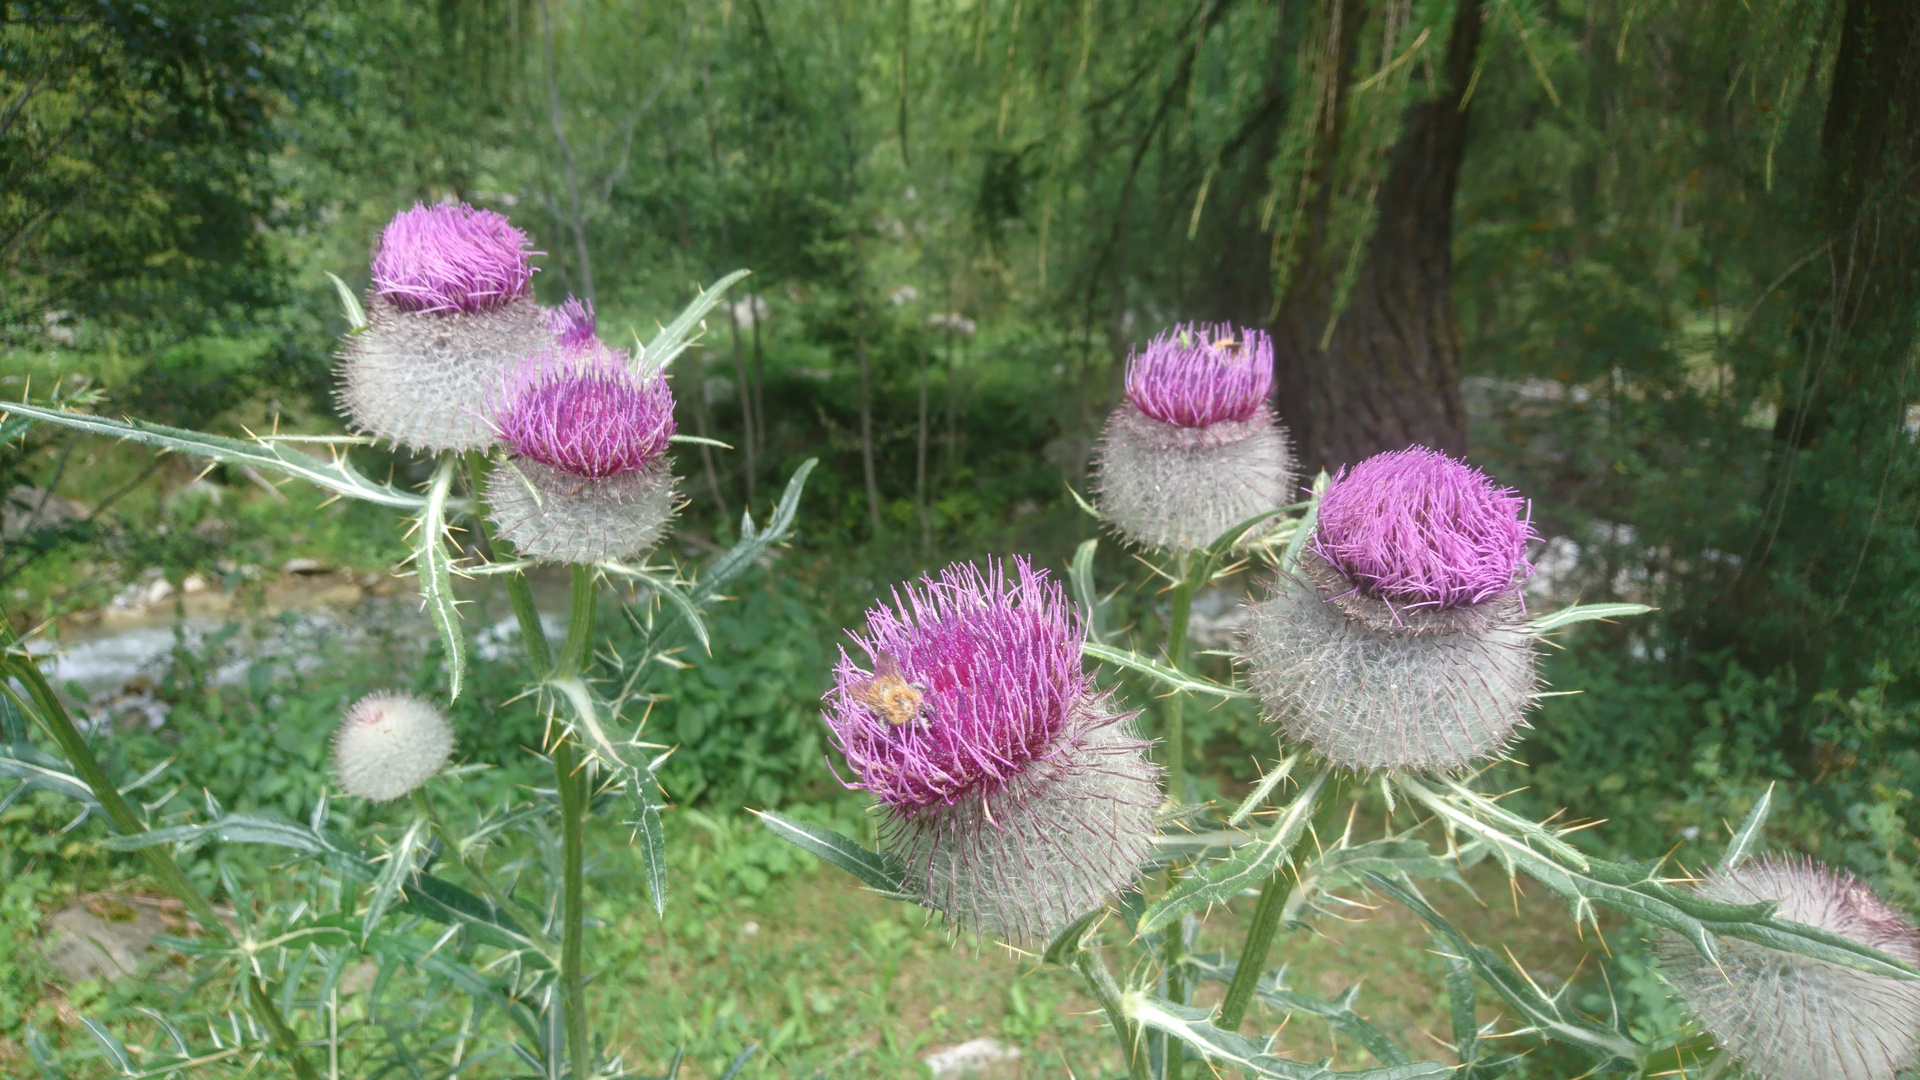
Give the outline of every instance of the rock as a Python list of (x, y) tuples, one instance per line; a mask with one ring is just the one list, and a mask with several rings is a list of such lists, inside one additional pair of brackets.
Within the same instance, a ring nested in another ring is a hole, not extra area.
[(304, 557), (297, 557), (286, 561), (281, 568), (282, 573), (290, 575), (315, 575), (327, 572), (328, 568), (325, 564), (316, 559)]
[(988, 1037), (982, 1037), (931, 1053), (922, 1059), (935, 1080), (953, 1080), (958, 1077), (980, 1074), (1018, 1061), (1021, 1055), (1019, 1049)]
[(88, 509), (81, 504), (27, 485), (15, 485), (0, 504), (0, 538), (15, 539), (30, 532), (84, 520), (88, 515)]
[(45, 950), (49, 962), (60, 975), (66, 988), (92, 978), (116, 979), (133, 973), (150, 948), (152, 937), (168, 930), (157, 909), (148, 903), (109, 897), (97, 897), (73, 902), (49, 918)]

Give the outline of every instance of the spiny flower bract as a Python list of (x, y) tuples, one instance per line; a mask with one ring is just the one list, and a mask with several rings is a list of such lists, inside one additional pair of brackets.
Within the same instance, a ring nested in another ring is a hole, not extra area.
[(453, 731), (437, 707), (411, 694), (381, 692), (363, 697), (348, 710), (334, 736), (333, 755), (336, 775), (345, 793), (375, 801), (390, 801), (411, 793), (437, 774), (445, 766), (454, 746)]
[(1533, 572), (1525, 557), (1526, 544), (1539, 539), (1526, 515), (1526, 503), (1510, 489), (1498, 487), (1480, 470), (1425, 447), (1378, 454), (1341, 473), (1327, 485), (1320, 502), (1312, 548), (1364, 592), (1390, 604), (1445, 609), (1474, 605), (1514, 588), (1518, 579)]
[(395, 216), (383, 231), (370, 271), (375, 292), (401, 310), (413, 313), (477, 312), (494, 309), (528, 295), (533, 269), (528, 259), (532, 253), (526, 235), (498, 213), (461, 204), (418, 205)]
[(498, 535), (526, 557), (552, 562), (589, 563), (643, 553), (657, 543), (675, 509), (674, 480), (665, 451), (675, 430), (672, 394), (663, 372), (635, 370), (626, 353), (591, 340), (579, 347), (555, 346), (525, 360), (506, 377), (495, 412), (497, 434), (513, 453), (507, 466), (494, 470), (486, 494)]
[[(1890, 1080), (1920, 1059), (1920, 983), (1870, 974), (1823, 960), (1777, 950), (1725, 935), (1716, 936), (1717, 964), (1674, 935), (1666, 934), (1655, 944), (1663, 973), (1692, 1012), (1723, 1048), (1759, 1080)], [(1775, 918), (1805, 924), (1878, 950), (1910, 964), (1920, 964), (1920, 935), (1904, 916), (1852, 876), (1806, 860), (1769, 857), (1711, 873), (1697, 888), (1703, 898), (1736, 904), (1779, 900)]]
[(1001, 564), (953, 564), (936, 577), (895, 591), (893, 603), (868, 610), (865, 632), (850, 635), (873, 664), (868, 670), (843, 650), (825, 712), (833, 740), (855, 775), (849, 786), (872, 792), (888, 813), (881, 837), (926, 903), (963, 929), (1021, 940), (1044, 938), (1132, 883), (1153, 842), (1158, 772), (1143, 756), (1147, 743), (1132, 734), (1133, 713), (1117, 713), (1081, 665), (1079, 622), (1059, 585), (1018, 559), (1010, 577)]
[(1519, 730), (1538, 683), (1532, 640), (1517, 589), (1531, 528), (1520, 517), (1524, 504), (1474, 470), (1432, 451), (1421, 449), (1367, 459), (1328, 487), (1296, 573), (1279, 575), (1267, 596), (1254, 604), (1243, 634), (1241, 659), (1270, 719), (1331, 763), (1358, 772), (1460, 769), (1499, 752)]
[(1132, 543), (1174, 551), (1204, 549), (1233, 526), (1287, 503), (1294, 483), (1294, 462), (1284, 432), (1265, 403), (1272, 381), (1272, 347), (1264, 332), (1204, 323), (1178, 327), (1159, 336), (1128, 362), (1125, 399), (1110, 415), (1094, 457), (1094, 489), (1098, 507), (1113, 527)]

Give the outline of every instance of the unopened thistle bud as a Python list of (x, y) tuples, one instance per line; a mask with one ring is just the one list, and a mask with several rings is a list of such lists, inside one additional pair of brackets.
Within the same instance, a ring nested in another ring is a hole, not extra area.
[(1266, 333), (1221, 324), (1180, 325), (1152, 340), (1144, 351), (1129, 359), (1125, 382), (1127, 399), (1110, 416), (1095, 456), (1095, 490), (1099, 509), (1126, 539), (1140, 545), (1178, 551), (1203, 549), (1233, 526), (1286, 503), (1293, 484), (1294, 464), (1283, 428), (1278, 426), (1266, 402), (1273, 379), (1272, 344)]
[(1496, 753), (1513, 738), (1536, 686), (1534, 656), (1517, 585), (1531, 572), (1524, 546), (1535, 538), (1524, 501), (1467, 465), (1424, 447), (1371, 457), (1334, 479), (1322, 494), (1315, 531), (1295, 575), (1281, 574), (1268, 597), (1255, 604), (1244, 635), (1242, 660), (1270, 718), (1329, 762), (1355, 771), (1456, 769)]
[(361, 699), (349, 709), (335, 735), (333, 752), (336, 774), (345, 793), (379, 802), (400, 798), (419, 788), (442, 769), (452, 752), (454, 741), (451, 728), (438, 709), (414, 695), (399, 693), (376, 693)]
[(420, 450), (471, 450), (490, 446), (493, 436), (483, 412), (489, 390), (496, 388), (507, 365), (552, 341), (552, 334), (528, 291), (532, 273), (526, 236), (500, 214), (463, 205), (416, 206), (395, 216), (383, 232), (371, 268), (373, 287), (367, 326), (347, 339), (341, 357), (339, 401), (356, 430)]
[(1058, 584), (1018, 559), (1013, 582), (999, 563), (951, 565), (938, 577), (895, 591), (894, 603), (868, 610), (865, 634), (850, 634), (873, 664), (865, 670), (843, 649), (825, 711), (831, 736), (857, 778), (847, 786), (873, 793), (887, 813), (881, 837), (925, 902), (961, 929), (1018, 940), (1044, 939), (1135, 881), (1154, 841), (1159, 772), (1143, 755), (1149, 743), (1133, 736), (1133, 713), (1118, 712), (1082, 667), (1080, 623)]
[[(1663, 935), (1656, 946), (1664, 974), (1694, 1015), (1724, 1049), (1758, 1080), (1889, 1080), (1920, 1060), (1920, 982), (1901, 981), (1725, 936), (1716, 937), (1717, 965), (1677, 936)], [(1909, 964), (1920, 964), (1920, 935), (1902, 914), (1853, 877), (1804, 859), (1764, 858), (1710, 874), (1698, 889), (1705, 898), (1737, 904), (1779, 900), (1776, 918), (1805, 924), (1879, 950)]]
[(635, 372), (626, 352), (608, 349), (590, 337), (585, 347), (553, 347), (523, 361), (508, 374), (496, 413), (496, 432), (513, 454), (507, 466), (493, 470), (486, 495), (499, 536), (525, 557), (551, 562), (588, 563), (646, 552), (658, 541), (675, 510), (674, 481), (665, 451), (675, 430), (672, 395), (663, 372)]

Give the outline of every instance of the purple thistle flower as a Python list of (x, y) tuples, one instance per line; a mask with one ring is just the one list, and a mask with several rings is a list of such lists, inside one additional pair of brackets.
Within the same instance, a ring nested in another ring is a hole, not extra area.
[(1132, 883), (1153, 842), (1158, 773), (1142, 754), (1148, 743), (1131, 735), (1132, 713), (1116, 713), (1082, 667), (1080, 623), (1059, 585), (1018, 559), (1012, 581), (1000, 563), (951, 565), (939, 576), (894, 591), (894, 603), (869, 609), (865, 634), (849, 635), (874, 661), (865, 671), (843, 649), (824, 711), (833, 739), (857, 778), (847, 786), (871, 792), (889, 812), (882, 837), (928, 905), (975, 932), (1028, 939), (1046, 936)]
[(486, 498), (499, 535), (524, 556), (549, 562), (590, 563), (643, 553), (657, 542), (675, 510), (674, 480), (665, 451), (675, 430), (672, 395), (663, 372), (635, 373), (624, 350), (611, 350), (592, 338), (581, 348), (553, 347), (525, 359), (508, 376), (496, 411), (496, 432), (513, 454), (508, 467), (493, 472)]
[(553, 333), (559, 345), (564, 348), (583, 348), (597, 341), (597, 328), (595, 312), (590, 301), (583, 301), (570, 295), (562, 305), (542, 310), (548, 329)]
[(1285, 504), (1293, 486), (1294, 464), (1284, 432), (1265, 403), (1272, 381), (1272, 345), (1266, 333), (1218, 324), (1187, 324), (1162, 333), (1128, 363), (1125, 401), (1111, 413), (1094, 458), (1095, 494), (1101, 512), (1126, 539), (1143, 546), (1184, 552), (1204, 548), (1233, 526)]
[(1125, 374), (1125, 394), (1142, 413), (1162, 422), (1190, 428), (1206, 427), (1220, 422), (1251, 420), (1267, 401), (1273, 378), (1273, 351), (1270, 337), (1264, 331), (1234, 328), (1231, 324), (1180, 324), (1151, 340), (1145, 350), (1130, 357)]
[(635, 374), (625, 350), (608, 350), (589, 336), (590, 348), (556, 347), (526, 359), (507, 375), (502, 404), (495, 410), (497, 434), (516, 454), (572, 475), (599, 479), (643, 468), (663, 454), (675, 429), (672, 395), (663, 373)]
[(1527, 504), (1510, 489), (1497, 487), (1482, 471), (1431, 449), (1416, 446), (1371, 457), (1336, 477), (1322, 494), (1312, 549), (1354, 583), (1356, 589), (1389, 603), (1446, 610), (1478, 604), (1514, 587), (1533, 571), (1525, 556), (1526, 544), (1539, 539), (1527, 514)]
[[(1665, 932), (1655, 943), (1663, 973), (1704, 1027), (1742, 1066), (1763, 1080), (1890, 1080), (1920, 1059), (1920, 983), (1874, 975), (1815, 958), (1783, 952), (1727, 936), (1717, 936), (1718, 963), (1703, 957), (1691, 943)], [(1910, 964), (1920, 964), (1920, 934), (1901, 913), (1852, 876), (1804, 859), (1761, 858), (1710, 874), (1697, 889), (1707, 899), (1736, 904), (1778, 900), (1775, 918), (1802, 923), (1881, 951)]]
[(370, 271), (375, 291), (403, 311), (415, 313), (479, 312), (493, 309), (528, 295), (532, 273), (527, 236), (501, 214), (464, 205), (417, 205), (396, 215), (383, 231)]
[(1369, 458), (1334, 480), (1321, 495), (1315, 534), (1302, 553), (1298, 574), (1280, 574), (1269, 595), (1254, 605), (1243, 633), (1242, 660), (1270, 718), (1329, 762), (1357, 771), (1458, 769), (1498, 752), (1521, 726), (1538, 682), (1530, 633), (1516, 584), (1528, 568), (1523, 545), (1534, 536), (1521, 499), (1470, 467), (1428, 449), (1416, 448)]

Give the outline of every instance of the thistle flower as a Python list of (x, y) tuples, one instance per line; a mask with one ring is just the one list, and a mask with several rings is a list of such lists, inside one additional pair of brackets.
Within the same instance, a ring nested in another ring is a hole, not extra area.
[[(1666, 977), (1696, 1017), (1724, 1049), (1760, 1080), (1889, 1080), (1920, 1060), (1920, 983), (1901, 981), (1723, 936), (1716, 938), (1720, 958), (1717, 965), (1675, 935), (1663, 935), (1655, 947)], [(1803, 859), (1762, 858), (1711, 874), (1697, 889), (1707, 899), (1739, 904), (1779, 900), (1776, 917), (1814, 927), (1920, 965), (1920, 935), (1901, 913), (1852, 876)]]
[(1001, 563), (955, 564), (868, 611), (865, 634), (849, 634), (873, 661), (865, 670), (843, 649), (824, 711), (832, 739), (857, 778), (847, 786), (871, 792), (886, 810), (882, 842), (905, 868), (911, 887), (959, 928), (1021, 940), (1044, 939), (1134, 881), (1153, 843), (1158, 771), (1142, 754), (1149, 743), (1133, 736), (1133, 713), (1119, 713), (1082, 668), (1080, 624), (1059, 584), (1017, 559), (1011, 581)]
[(375, 693), (361, 699), (349, 709), (335, 735), (333, 753), (336, 773), (343, 789), (350, 795), (379, 802), (390, 801), (411, 793), (437, 774), (447, 762), (454, 744), (452, 729), (437, 708), (416, 696), (402, 693)]
[(564, 303), (553, 308), (544, 309), (543, 316), (547, 326), (560, 347), (573, 349), (585, 348), (597, 341), (597, 321), (591, 302), (581, 300), (570, 295)]
[(498, 535), (526, 557), (553, 562), (586, 563), (641, 553), (655, 545), (674, 511), (674, 479), (664, 453), (674, 432), (673, 397), (662, 372), (635, 372), (624, 350), (610, 350), (592, 338), (584, 348), (555, 346), (524, 360), (508, 374), (496, 412), (495, 433), (512, 451), (511, 467), (494, 470), (486, 495)]
[(1330, 762), (1356, 771), (1459, 768), (1499, 751), (1519, 728), (1537, 682), (1532, 647), (1517, 586), (1529, 573), (1524, 544), (1536, 538), (1521, 500), (1474, 468), (1423, 447), (1370, 457), (1332, 480), (1322, 495), (1314, 535), (1303, 551), (1298, 574), (1280, 576), (1268, 597), (1255, 604), (1243, 638), (1242, 661), (1271, 718)]
[(480, 449), (492, 443), (492, 434), (482, 409), (488, 390), (497, 385), (507, 363), (546, 345), (553, 338), (528, 290), (532, 273), (526, 236), (499, 214), (462, 205), (416, 206), (395, 216), (383, 232), (372, 265), (373, 293), (367, 311), (368, 324), (345, 340), (337, 398), (355, 428), (377, 437), (427, 451)]
[(1095, 456), (1095, 493), (1100, 510), (1129, 541), (1146, 546), (1188, 551), (1206, 547), (1235, 524), (1283, 505), (1293, 482), (1294, 464), (1286, 439), (1266, 403), (1273, 376), (1272, 344), (1266, 333), (1219, 324), (1189, 324), (1164, 332), (1129, 360), (1125, 380), (1126, 400), (1111, 414)]

